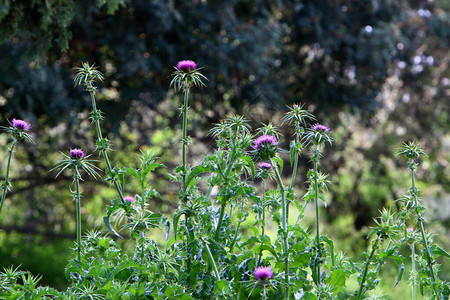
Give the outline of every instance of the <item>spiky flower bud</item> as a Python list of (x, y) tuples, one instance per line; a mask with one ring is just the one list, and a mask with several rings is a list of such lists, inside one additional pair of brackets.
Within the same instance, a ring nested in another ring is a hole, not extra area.
[(327, 142), (331, 144), (333, 140), (331, 136), (329, 134), (330, 130), (331, 129), (323, 125), (316, 123), (318, 124), (315, 124), (310, 128), (307, 131), (305, 138), (308, 143), (312, 143), (315, 145), (321, 145)]
[(404, 143), (402, 147), (398, 150), (396, 154), (398, 155), (402, 155), (408, 159), (410, 160), (414, 160), (418, 158), (422, 155), (426, 155), (426, 154), (423, 150), (417, 143), (413, 142), (408, 142), (410, 143)]

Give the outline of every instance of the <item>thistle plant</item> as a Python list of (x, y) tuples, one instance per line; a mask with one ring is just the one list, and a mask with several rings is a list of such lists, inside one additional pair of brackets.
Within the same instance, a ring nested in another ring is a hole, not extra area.
[(289, 255), (288, 232), (287, 205), (285, 190), (285, 187), (282, 180), (278, 166), (282, 160), (276, 157), (276, 153), (281, 151), (278, 148), (278, 142), (276, 137), (272, 135), (262, 135), (255, 139), (252, 146), (254, 150), (255, 160), (258, 161), (268, 160), (275, 174), (281, 199), (282, 214), (281, 219), (281, 226), (283, 249), (285, 279), (285, 299), (289, 299), (289, 293), (290, 285), (289, 281), (290, 277), (289, 270)]
[[(302, 142), (302, 138), (305, 133), (305, 127), (307, 120), (315, 120), (315, 117), (307, 110), (303, 109), (303, 105), (294, 104), (292, 107), (288, 107), (290, 111), (288, 111), (283, 118), (283, 124), (287, 124), (294, 127), (294, 140), (290, 142), (290, 161), (292, 169), (292, 175), (291, 180), (289, 186), (289, 193), (293, 193), (293, 189), (298, 169), (298, 162), (301, 151), (303, 148)], [(286, 211), (289, 212), (289, 204)]]
[(311, 161), (313, 162), (313, 170), (308, 173), (308, 178), (310, 178), (310, 188), (304, 198), (307, 202), (313, 197), (315, 204), (316, 229), (315, 248), (315, 256), (313, 259), (312, 267), (313, 273), (312, 275), (317, 287), (321, 285), (321, 278), (320, 265), (322, 261), (322, 246), (320, 238), (319, 217), (319, 204), (318, 202), (319, 198), (325, 202), (325, 199), (322, 193), (326, 187), (326, 176), (321, 174), (318, 169), (319, 167), (321, 155), (320, 148), (326, 143), (331, 144), (333, 140), (329, 133), (330, 129), (324, 125), (316, 124), (309, 128), (304, 136), (304, 139), (308, 145), (313, 144), (314, 148), (313, 148)]
[(272, 167), (271, 163), (263, 162), (259, 162), (258, 164), (259, 170), (258, 168), (257, 176), (262, 179), (262, 197), (261, 201), (260, 201), (257, 209), (258, 215), (258, 222), (260, 222), (261, 226), (261, 239), (265, 234), (266, 216), (265, 212), (266, 208), (266, 180), (273, 177), (272, 168)]
[(10, 174), (11, 161), (14, 151), (15, 147), (20, 139), (24, 139), (29, 142), (34, 143), (31, 137), (28, 132), (31, 127), (29, 123), (23, 120), (17, 119), (13, 119), (9, 127), (2, 127), (5, 131), (11, 135), (12, 139), (11, 144), (8, 150), (8, 159), (6, 171), (5, 180), (1, 186), (2, 192), (0, 203), (0, 217), (1, 213), (5, 198), (6, 198), (7, 191), (11, 189)]
[(182, 183), (182, 202), (187, 202), (186, 185), (187, 167), (186, 156), (186, 152), (189, 142), (187, 134), (187, 124), (189, 96), (190, 88), (194, 86), (197, 87), (201, 87), (205, 86), (202, 80), (208, 80), (205, 76), (199, 72), (201, 68), (197, 68), (197, 64), (191, 60), (183, 60), (178, 62), (177, 66), (175, 67), (175, 71), (172, 75), (174, 76), (170, 84), (176, 91), (183, 91), (184, 95), (184, 101), (181, 108), (183, 121), (182, 126), (182, 130), (183, 134), (182, 139), (182, 165), (181, 169)]
[(408, 205), (415, 215), (418, 228), (422, 239), (421, 241), (424, 248), (424, 254), (430, 276), (432, 281), (431, 286), (434, 294), (436, 298), (439, 298), (439, 294), (436, 287), (438, 284), (433, 265), (433, 260), (424, 226), (424, 219), (422, 213), (425, 209), (421, 202), (419, 195), (419, 191), (416, 186), (415, 179), (415, 170), (417, 165), (416, 160), (422, 155), (426, 155), (422, 148), (416, 142), (410, 142), (408, 143), (404, 143), (402, 147), (398, 150), (397, 154), (405, 157), (408, 161), (408, 167), (410, 170), (411, 182), (411, 186), (409, 190), (409, 195), (406, 196), (406, 200), (409, 200), (411, 205)]
[(81, 203), (80, 180), (82, 180), (80, 171), (82, 170), (86, 172), (89, 176), (96, 177), (100, 175), (96, 171), (100, 169), (93, 164), (94, 160), (89, 160), (89, 156), (85, 156), (85, 153), (80, 148), (74, 148), (69, 151), (69, 155), (61, 153), (64, 157), (64, 159), (57, 162), (57, 165), (51, 170), (59, 170), (56, 176), (57, 177), (63, 172), (68, 169), (73, 171), (73, 181), (75, 185), (75, 190), (73, 191), (71, 190), (74, 200), (76, 203), (76, 217), (77, 253), (77, 257), (80, 262), (81, 258), (81, 213)]
[[(108, 154), (108, 150), (110, 150), (110, 141), (106, 138), (103, 137), (99, 121), (103, 119), (101, 110), (97, 109), (96, 100), (96, 94), (97, 88), (95, 85), (95, 81), (101, 81), (105, 78), (103, 75), (94, 64), (90, 66), (87, 62), (83, 62), (81, 67), (76, 68), (77, 72), (74, 78), (74, 85), (76, 86), (83, 85), (90, 95), (92, 108), (91, 115), (91, 120), (94, 122), (97, 135), (97, 139), (96, 143), (97, 149), (104, 157), (107, 169), (106, 168), (107, 179), (111, 180), (117, 191), (119, 198), (122, 203), (125, 203), (123, 192), (123, 186), (119, 185), (118, 177), (119, 173), (116, 168), (112, 167)], [(105, 219), (105, 223), (109, 224), (109, 216)]]
[[(376, 237), (371, 244), (371, 249), (370, 253), (366, 256), (367, 258), (364, 264), (364, 266), (359, 275), (358, 280), (360, 287), (358, 291), (355, 299), (358, 300), (363, 299), (364, 295), (366, 291), (374, 288), (377, 284), (379, 280), (375, 278), (378, 275), (380, 263), (375, 272), (370, 270), (370, 265), (375, 264), (374, 257), (382, 242), (387, 239), (395, 240), (399, 231), (395, 219), (394, 214), (392, 214), (390, 210), (384, 209), (381, 212), (381, 216), (375, 221), (376, 225), (368, 235), (368, 239), (375, 235)], [(369, 282), (365, 282), (369, 280), (367, 279), (370, 278)], [(372, 275), (368, 276), (370, 272)]]
[[(176, 168), (181, 174), (182, 186), (181, 195), (181, 200), (183, 205), (187, 204), (188, 200), (187, 189), (187, 182), (186, 182), (188, 170), (187, 165), (186, 153), (189, 142), (187, 132), (187, 128), (189, 96), (190, 89), (194, 86), (197, 87), (202, 87), (206, 85), (202, 82), (207, 79), (205, 76), (199, 72), (200, 70), (195, 62), (191, 60), (183, 60), (178, 62), (173, 73), (173, 78), (170, 84), (176, 91), (182, 91), (184, 94), (184, 101), (181, 108), (183, 121), (182, 122), (182, 163), (181, 168)], [(189, 219), (189, 214), (185, 214), (186, 240), (186, 245), (193, 241), (194, 237), (191, 227), (191, 222)], [(191, 256), (190, 249), (188, 249), (188, 270), (190, 266)]]

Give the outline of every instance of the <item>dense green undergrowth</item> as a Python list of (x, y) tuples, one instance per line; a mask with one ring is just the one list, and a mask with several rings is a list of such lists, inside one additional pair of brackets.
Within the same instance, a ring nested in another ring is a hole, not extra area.
[[(73, 256), (66, 266), (64, 274), (69, 283), (65, 291), (47, 287), (38, 287), (40, 277), (12, 267), (0, 274), (0, 297), (34, 299), (44, 298), (81, 299), (362, 299), (383, 299), (383, 295), (377, 296), (379, 286), (395, 288), (398, 284), (410, 283), (407, 298), (416, 299), (421, 295), (433, 299), (447, 299), (449, 294), (448, 284), (440, 274), (440, 263), (450, 255), (434, 242), (435, 237), (425, 230), (424, 207), (416, 182), (416, 169), (424, 150), (414, 142), (404, 143), (396, 153), (405, 157), (411, 183), (391, 208), (379, 208), (379, 216), (367, 233), (367, 251), (349, 258), (328, 235), (334, 230), (321, 220), (321, 213), (326, 210), (329, 176), (321, 171), (321, 161), (333, 139), (333, 130), (316, 122), (314, 116), (300, 104), (289, 107), (279, 126), (292, 126), (292, 136), (287, 138), (285, 149), (278, 128), (269, 123), (253, 130), (244, 117), (231, 115), (214, 126), (209, 133), (215, 139), (216, 149), (197, 164), (189, 164), (186, 153), (191, 145), (187, 130), (190, 94), (194, 87), (203, 86), (206, 80), (194, 61), (182, 61), (176, 66), (171, 86), (183, 95), (182, 113), (181, 165), (172, 170), (166, 168), (150, 150), (141, 151), (136, 166), (116, 167), (110, 157), (111, 143), (102, 133), (101, 122), (105, 117), (97, 107), (95, 82), (104, 78), (95, 67), (85, 64), (78, 71), (74, 83), (84, 86), (91, 96), (91, 121), (96, 133), (96, 154), (87, 155), (80, 146), (63, 152), (54, 169), (58, 176), (71, 176), (72, 182), (70, 189), (75, 204), (77, 232)], [(109, 233), (82, 229), (83, 179), (103, 177), (114, 192), (108, 205), (103, 222)], [(151, 183), (152, 173), (162, 169), (178, 188), (179, 204), (173, 215), (166, 215), (150, 206), (149, 202), (161, 196)], [(10, 187), (9, 168), (15, 145), (23, 139), (32, 142), (27, 121), (13, 119), (10, 127), (5, 128), (12, 138), (5, 180), (2, 186), (2, 206)], [(296, 194), (295, 179), (299, 170), (306, 173), (306, 193)], [(307, 171), (299, 169), (299, 157), (303, 151), (310, 160), (311, 168)], [(281, 176), (284, 168), (291, 168), (290, 181)], [(62, 243), (46, 253), (30, 252), (34, 255), (52, 255)], [(368, 185), (368, 190), (358, 191), (375, 195), (377, 187)], [(385, 282), (384, 277), (388, 272), (393, 281)], [(103, 160), (102, 169), (93, 157)], [(128, 186), (133, 181), (134, 192), (130, 193)]]

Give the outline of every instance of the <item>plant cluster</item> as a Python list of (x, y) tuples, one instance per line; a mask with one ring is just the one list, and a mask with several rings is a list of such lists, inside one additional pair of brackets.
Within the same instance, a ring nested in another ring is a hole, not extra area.
[[(76, 206), (77, 236), (75, 247), (76, 256), (66, 265), (65, 273), (70, 285), (64, 292), (45, 287), (38, 287), (39, 278), (13, 268), (6, 269), (0, 275), (0, 297), (8, 299), (26, 298), (97, 299), (361, 299), (367, 298), (380, 281), (382, 267), (389, 259), (399, 266), (397, 284), (403, 277), (406, 259), (399, 251), (410, 246), (413, 267), (409, 277), (412, 288), (412, 299), (416, 299), (417, 291), (433, 299), (448, 299), (449, 285), (438, 277), (439, 266), (436, 260), (439, 256), (450, 257), (446, 251), (433, 243), (431, 234), (425, 231), (424, 209), (415, 182), (415, 171), (419, 157), (425, 153), (417, 143), (405, 143), (397, 153), (407, 158), (411, 176), (411, 186), (406, 194), (398, 201), (398, 211), (382, 209), (368, 237), (370, 246), (362, 262), (356, 262), (335, 249), (333, 241), (326, 235), (326, 228), (319, 228), (320, 201), (326, 202), (325, 194), (329, 181), (319, 168), (325, 145), (333, 143), (332, 130), (326, 126), (314, 122), (314, 116), (301, 105), (290, 106), (282, 122), (294, 128), (288, 151), (280, 147), (280, 135), (271, 122), (252, 132), (247, 120), (240, 116), (231, 115), (214, 126), (209, 133), (216, 139), (217, 149), (197, 165), (190, 165), (186, 156), (190, 142), (187, 129), (190, 92), (192, 88), (203, 86), (206, 79), (194, 61), (184, 60), (176, 65), (171, 86), (184, 94), (184, 102), (181, 108), (183, 135), (181, 145), (182, 164), (168, 175), (180, 188), (179, 205), (173, 216), (165, 216), (149, 207), (149, 200), (160, 195), (151, 185), (149, 175), (158, 168), (165, 168), (151, 152), (141, 152), (139, 166), (133, 167), (114, 167), (109, 159), (110, 143), (101, 133), (102, 112), (96, 106), (96, 81), (101, 81), (104, 76), (95, 67), (85, 63), (79, 68), (74, 80), (76, 85), (83, 85), (90, 94), (92, 107), (91, 119), (97, 133), (96, 150), (105, 160), (106, 169), (101, 171), (81, 148), (72, 148), (56, 166), (57, 175), (70, 170), (74, 179), (72, 193)], [(104, 222), (110, 234), (90, 230), (82, 237), (81, 216), (81, 187), (82, 174), (98, 178), (100, 172), (104, 172), (109, 183), (116, 189), (117, 195), (108, 206)], [(10, 185), (8, 174), (15, 144), (22, 138), (31, 141), (29, 134), (30, 125), (24, 121), (14, 119), (10, 127), (5, 128), (13, 140), (9, 151), (6, 180), (2, 186), (2, 206)], [(294, 188), (300, 152), (310, 149), (312, 167), (307, 173), (309, 187), (304, 195), (296, 195)], [(302, 224), (305, 209), (310, 203), (315, 209), (315, 229), (311, 230)], [(283, 153), (288, 153), (292, 174), (290, 183), (286, 185), (281, 175), (284, 166)], [(126, 254), (114, 239), (128, 238), (133, 244), (133, 254)], [(133, 195), (125, 195), (125, 186), (128, 179), (138, 181), (140, 189)], [(353, 291), (347, 285), (351, 278), (356, 278), (359, 287)], [(298, 216), (295, 220), (289, 219), (290, 209), (298, 209)], [(157, 230), (166, 233), (162, 242), (156, 238)], [(276, 227), (276, 233), (271, 236), (266, 228), (270, 225)], [(267, 189), (267, 181), (273, 181), (275, 189)], [(262, 181), (262, 190), (257, 190), (255, 182)]]

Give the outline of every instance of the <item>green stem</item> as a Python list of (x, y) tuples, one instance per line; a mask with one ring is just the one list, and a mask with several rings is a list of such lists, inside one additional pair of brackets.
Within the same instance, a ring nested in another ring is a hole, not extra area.
[(285, 193), (285, 189), (283, 185), (280, 173), (277, 166), (274, 162), (272, 158), (270, 160), (272, 167), (275, 171), (276, 176), (280, 192), (281, 192), (282, 208), (282, 218), (283, 240), (284, 261), (285, 267), (285, 299), (289, 299), (289, 259), (288, 236), (288, 229), (286, 204)]
[(360, 300), (362, 295), (363, 295), (364, 286), (368, 271), (371, 260), (378, 246), (378, 241), (379, 243), (380, 238), (378, 235), (377, 238), (374, 243), (373, 243), (371, 252), (366, 262), (362, 276), (362, 279), (360, 284), (360, 288), (356, 298), (356, 300)]
[(6, 197), (6, 194), (10, 184), (9, 180), (9, 176), (11, 160), (14, 150), (15, 147), (17, 143), (17, 139), (13, 139), (13, 140), (9, 149), (9, 153), (7, 166), (5, 180), (2, 186), (2, 195), (0, 205), (0, 216), (1, 214), (1, 213), (4, 201)]
[[(294, 159), (294, 162), (293, 171), (289, 187), (289, 192), (290, 190), (293, 194), (293, 187), (295, 182), (298, 166), (299, 154), (298, 152)], [(287, 203), (287, 219), (289, 216), (289, 203)], [(296, 138), (295, 143), (296, 147), (299, 141), (299, 137), (297, 135)]]
[[(100, 141), (103, 139), (101, 131), (100, 123), (98, 114), (99, 112), (96, 107), (95, 92), (95, 90), (90, 90), (90, 93), (92, 108), (94, 118), (93, 118), (95, 125), (97, 136), (97, 140)], [(106, 149), (102, 149), (100, 153), (104, 156), (107, 167), (108, 172), (111, 174), (112, 172), (112, 168)], [(115, 177), (112, 180), (117, 191), (120, 199), (123, 204), (125, 201), (123, 195), (122, 189), (120, 187)]]
[(225, 198), (220, 208), (220, 211), (218, 223), (216, 229), (215, 236), (215, 240), (218, 241), (223, 220), (225, 208), (226, 207), (226, 203)]
[(318, 175), (318, 166), (319, 154), (318, 147), (319, 146), (315, 145), (314, 154), (314, 196), (315, 200), (316, 228), (316, 252), (317, 250), (316, 256), (317, 260), (316, 261), (317, 284), (320, 285), (321, 280), (320, 267), (320, 244), (319, 211), (318, 194), (319, 190)]
[[(218, 223), (215, 234), (215, 240), (218, 241), (223, 220), (225, 208), (228, 200), (227, 198), (224, 198), (220, 209), (220, 213)], [(236, 146), (237, 145), (233, 144), (232, 149), (230, 160), (228, 164), (227, 170), (225, 172), (222, 177), (224, 185), (226, 185), (228, 178), (229, 173), (231, 170), (235, 157), (235, 150)]]
[(265, 215), (265, 180), (263, 179), (262, 181), (263, 195), (261, 207), (262, 211), (261, 231), (261, 233), (262, 238), (265, 234), (265, 222), (266, 224)]
[(411, 252), (412, 266), (411, 277), (412, 283), (411, 281), (412, 287), (412, 300), (416, 300), (416, 268), (415, 249), (415, 244), (414, 241), (411, 245)]
[(76, 218), (77, 222), (76, 226), (77, 242), (77, 254), (78, 260), (81, 260), (81, 198), (79, 184), (80, 177), (77, 166), (75, 166), (74, 174), (74, 178), (76, 189), (75, 194), (76, 192)]
[(232, 253), (233, 248), (237, 238), (237, 236), (239, 232), (241, 224), (241, 221), (239, 221), (237, 227), (236, 227), (232, 242), (230, 246), (230, 251), (228, 252)]
[(203, 243), (205, 246), (207, 253), (212, 265), (216, 279), (219, 281), (220, 279), (220, 277), (218, 269), (213, 256), (209, 248), (208, 244), (203, 241)]
[[(262, 182), (262, 189), (263, 197), (261, 207), (262, 211), (261, 230), (261, 247), (263, 243), (262, 241), (265, 234), (265, 222), (266, 224), (265, 217), (265, 205), (264, 207), (265, 201), (265, 179), (263, 179)], [(262, 255), (263, 250), (260, 250), (258, 261), (257, 265), (259, 266), (261, 261)]]
[(184, 103), (182, 108), (183, 120), (182, 128), (183, 132), (182, 143), (182, 170), (183, 168), (182, 175), (182, 186), (183, 192), (182, 196), (183, 196), (182, 200), (184, 203), (187, 202), (186, 188), (186, 171), (187, 173), (186, 164), (186, 150), (188, 141), (187, 140), (187, 122), (188, 104), (189, 90), (187, 87), (184, 91)]
[(418, 223), (420, 230), (424, 247), (426, 254), (426, 258), (428, 267), (433, 281), (432, 287), (435, 294), (438, 299), (438, 294), (435, 285), (436, 281), (433, 268), (432, 265), (432, 261), (430, 253), (429, 247), (425, 233), (422, 217), (420, 212), (417, 211), (418, 206), (418, 202), (416, 189), (415, 185), (414, 162), (415, 161), (411, 161), (409, 165), (409, 166), (411, 173), (412, 191), (412, 195), (414, 199), (414, 205), (416, 209), (416, 212)]

